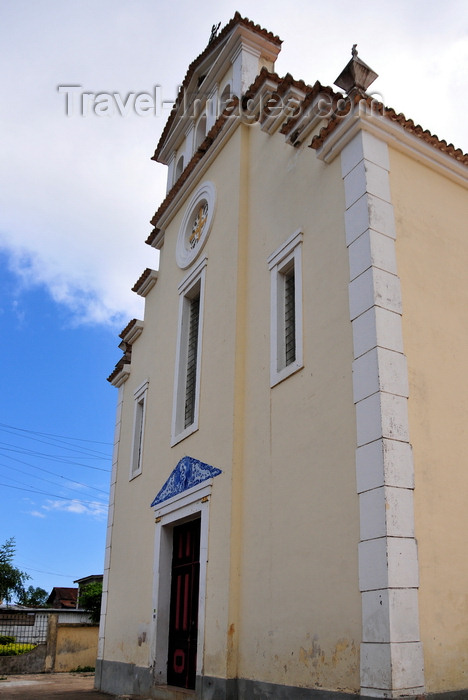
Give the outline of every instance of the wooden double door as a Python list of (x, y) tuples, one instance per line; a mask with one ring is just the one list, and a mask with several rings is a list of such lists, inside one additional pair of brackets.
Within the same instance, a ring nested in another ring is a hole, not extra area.
[(173, 528), (173, 547), (169, 631), (167, 683), (171, 685), (191, 689), (195, 688), (197, 649), (198, 620), (199, 582), (200, 558), (200, 519), (184, 523)]

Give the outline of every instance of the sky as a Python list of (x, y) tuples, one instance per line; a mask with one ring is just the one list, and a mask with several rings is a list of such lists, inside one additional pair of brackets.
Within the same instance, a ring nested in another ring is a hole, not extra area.
[[(143, 318), (143, 300), (130, 290), (146, 267), (158, 267), (158, 252), (143, 243), (151, 231), (150, 219), (165, 196), (166, 167), (150, 160), (188, 65), (205, 49), (213, 24), (225, 25), (237, 10), (284, 40), (275, 72), (331, 86), (358, 44), (359, 56), (380, 75), (371, 88), (383, 102), (452, 144), (468, 152), (468, 93), (465, 74), (468, 63), (468, 10), (465, 0), (373, 0), (336, 0), (326, 6), (313, 0), (278, 1), (178, 0), (2, 0), (0, 7), (0, 39), (2, 48), (0, 122), (0, 327), (2, 366), (0, 389), (0, 545), (13, 536), (16, 544), (15, 565), (32, 576), (28, 584), (51, 591), (54, 586), (73, 586), (76, 579), (103, 572), (109, 482), (117, 392), (106, 380), (120, 356), (118, 335), (132, 317)], [(135, 96), (144, 93), (154, 96), (154, 110), (134, 110)], [(100, 100), (115, 92), (121, 103), (112, 114), (99, 108)]]

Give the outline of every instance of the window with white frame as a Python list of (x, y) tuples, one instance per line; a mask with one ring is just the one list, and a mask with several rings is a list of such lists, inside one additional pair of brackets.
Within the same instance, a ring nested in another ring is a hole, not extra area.
[(205, 257), (183, 281), (179, 286), (179, 319), (175, 375), (174, 401), (172, 427), (172, 444), (176, 443), (198, 429), (198, 411), (199, 407), (202, 334), (204, 288), (207, 258)]
[(134, 409), (134, 421), (132, 447), (131, 452), (130, 475), (130, 480), (142, 473), (142, 463), (145, 419), (146, 409), (146, 401), (148, 385), (147, 379), (143, 384), (140, 385), (134, 393), (134, 398), (135, 402)]
[(292, 374), (303, 366), (302, 335), (302, 265), (301, 258), (303, 234), (301, 230), (296, 230), (268, 259), (268, 264), (271, 276), (271, 322), (270, 341), (271, 345), (270, 376), (270, 382), (273, 386)]

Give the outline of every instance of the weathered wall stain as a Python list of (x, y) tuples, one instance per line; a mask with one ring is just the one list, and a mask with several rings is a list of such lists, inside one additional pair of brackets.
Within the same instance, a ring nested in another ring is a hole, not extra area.
[(58, 625), (56, 644), (55, 658), (52, 670), (56, 672), (67, 672), (79, 666), (95, 666), (97, 654), (98, 634), (98, 626), (88, 625)]
[[(309, 665), (309, 661), (311, 661), (313, 667), (317, 668), (318, 664), (323, 664), (325, 661), (325, 654), (322, 650), (320, 645), (318, 641), (318, 636), (314, 635), (311, 645), (306, 649), (301, 646), (299, 652), (299, 658), (300, 662), (306, 665)], [(310, 635), (307, 635), (309, 638), (310, 640)]]
[[(358, 645), (352, 640), (344, 638), (339, 638), (331, 650), (323, 649), (316, 634), (311, 638), (309, 634), (309, 644), (299, 647), (298, 662), (310, 670), (312, 682), (316, 687), (321, 687), (329, 682), (330, 676), (330, 669), (335, 669), (336, 680), (340, 685), (340, 690), (350, 690), (349, 681), (358, 671), (359, 663)], [(287, 670), (286, 664), (283, 670)]]

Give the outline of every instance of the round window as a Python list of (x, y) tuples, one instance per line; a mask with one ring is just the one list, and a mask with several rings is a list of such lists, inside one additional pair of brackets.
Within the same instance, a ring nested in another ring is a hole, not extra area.
[(177, 264), (182, 268), (188, 267), (196, 258), (201, 251), (205, 243), (211, 227), (215, 205), (215, 189), (213, 183), (209, 182), (205, 182), (199, 187), (190, 200), (187, 206), (185, 214), (179, 231), (176, 250), (176, 256)]

